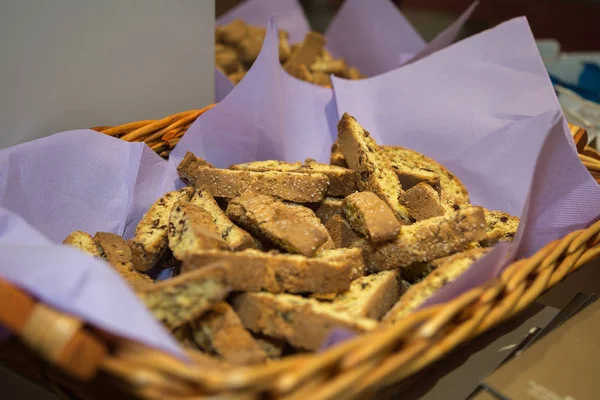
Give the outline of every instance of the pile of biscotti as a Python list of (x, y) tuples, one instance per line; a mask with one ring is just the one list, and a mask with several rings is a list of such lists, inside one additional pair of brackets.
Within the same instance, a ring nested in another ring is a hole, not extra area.
[[(179, 175), (188, 186), (166, 194), (149, 209), (138, 225), (133, 239), (127, 241), (116, 234), (73, 232), (64, 242), (105, 260), (128, 281), (139, 297), (161, 322), (185, 345), (199, 350), (227, 365), (241, 365), (259, 363), (293, 352), (317, 350), (335, 327), (358, 333), (369, 331), (381, 325), (392, 324), (418, 307), (441, 287), (454, 280), (496, 243), (514, 239), (519, 220), (504, 213), (470, 205), (467, 191), (461, 182), (442, 165), (416, 152), (400, 147), (380, 147), (352, 116), (345, 114), (338, 124), (339, 136), (332, 149), (330, 166), (310, 160), (302, 163), (263, 161), (234, 165), (227, 169), (219, 169), (188, 152), (178, 167)], [(178, 276), (155, 283), (147, 272), (175, 265), (179, 270)]]
[[(279, 59), (285, 70), (296, 78), (322, 86), (331, 87), (330, 74), (348, 79), (361, 79), (362, 75), (357, 68), (348, 66), (343, 59), (334, 59), (330, 53), (325, 49), (325, 38), (317, 32), (309, 32), (302, 43), (290, 45), (288, 41), (289, 34), (285, 31), (279, 29)], [(215, 33), (215, 58), (217, 67), (235, 84), (239, 83), (259, 55), (267, 28), (249, 25), (243, 21), (238, 19), (226, 25), (217, 27)]]

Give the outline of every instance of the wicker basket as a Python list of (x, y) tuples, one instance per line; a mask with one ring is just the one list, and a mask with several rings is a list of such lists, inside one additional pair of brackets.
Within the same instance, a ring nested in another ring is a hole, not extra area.
[[(369, 398), (385, 387), (399, 382), (430, 365), (456, 347), (513, 316), (529, 306), (538, 296), (586, 263), (600, 257), (600, 221), (588, 228), (570, 233), (562, 239), (548, 244), (532, 257), (516, 261), (505, 270), (501, 276), (463, 294), (454, 300), (418, 311), (391, 327), (374, 331), (355, 338), (320, 353), (294, 355), (259, 366), (226, 368), (194, 351), (188, 351), (193, 364), (187, 364), (150, 348), (105, 333), (86, 325), (81, 321), (38, 302), (28, 294), (0, 280), (0, 302), (12, 306), (0, 308), (0, 323), (15, 334), (12, 338), (0, 343), (0, 359), (12, 369), (50, 388), (62, 398), (113, 399), (138, 397), (146, 399), (252, 399), (257, 398), (314, 399)], [(173, 115), (160, 120), (140, 121), (114, 127), (99, 127), (94, 130), (130, 141), (144, 141), (165, 158), (190, 124), (208, 108)], [(587, 139), (584, 129), (571, 126), (582, 162), (600, 183), (600, 155), (586, 145)]]

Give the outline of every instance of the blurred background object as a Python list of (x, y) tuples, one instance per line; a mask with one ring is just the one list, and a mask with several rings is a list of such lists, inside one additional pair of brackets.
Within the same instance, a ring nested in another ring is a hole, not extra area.
[[(538, 47), (556, 89), (557, 95), (569, 122), (583, 127), (588, 130), (590, 143), (598, 149), (598, 140), (593, 140), (600, 132), (600, 35), (598, 31), (600, 19), (600, 0), (481, 0), (479, 5), (459, 36), (459, 40), (487, 29), (512, 18), (526, 16), (534, 35), (538, 40)], [(392, 0), (426, 41), (430, 41), (439, 33), (453, 22), (474, 0)], [(313, 29), (323, 33), (345, 0), (299, 0)], [(241, 0), (216, 0), (216, 13), (218, 17), (242, 2)]]

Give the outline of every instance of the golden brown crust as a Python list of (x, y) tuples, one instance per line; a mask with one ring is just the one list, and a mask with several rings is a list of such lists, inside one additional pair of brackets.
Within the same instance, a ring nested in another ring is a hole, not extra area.
[(177, 170), (181, 179), (185, 182), (190, 185), (194, 185), (195, 179), (196, 174), (199, 167), (213, 167), (213, 165), (204, 160), (200, 158), (195, 156), (193, 153), (188, 151), (185, 155), (182, 161), (178, 164)]
[(307, 159), (304, 164), (298, 163), (290, 163), (272, 160), (252, 162), (244, 164), (238, 164), (230, 166), (230, 169), (260, 172), (271, 171), (287, 172), (310, 173), (320, 173), (326, 175), (329, 180), (329, 185), (327, 191), (327, 196), (344, 196), (353, 193), (357, 190), (357, 175), (355, 171), (348, 169), (325, 164), (321, 164), (311, 159)]
[(387, 158), (384, 157), (378, 146), (365, 129), (355, 119), (345, 112), (338, 124), (338, 136), (340, 148), (350, 168), (358, 172), (360, 176), (358, 183), (359, 189), (372, 192), (385, 201), (394, 212), (399, 220), (405, 223), (411, 222), (408, 212), (399, 202), (399, 198), (403, 193), (401, 185)]
[(379, 319), (398, 301), (404, 289), (400, 281), (400, 276), (398, 270), (389, 270), (366, 276), (357, 279), (353, 281), (348, 291), (338, 295), (332, 302), (328, 304), (336, 312), (345, 313), (352, 316), (363, 318)]
[(142, 218), (136, 229), (132, 243), (133, 261), (135, 269), (144, 272), (152, 268), (159, 260), (168, 246), (168, 226), (171, 210), (176, 202), (180, 200), (189, 200), (195, 191), (190, 187), (185, 187), (177, 191), (167, 193), (154, 203)]
[(270, 196), (250, 192), (246, 192), (240, 196), (233, 199), (228, 205), (226, 215), (239, 225), (255, 234), (265, 238), (280, 248), (292, 253), (302, 254), (309, 257), (315, 255), (319, 248), (329, 239), (329, 235), (324, 226), (317, 226), (311, 218), (305, 215), (309, 213), (316, 218), (311, 210), (301, 206), (288, 206), (282, 202)]
[(67, 245), (78, 249), (92, 256), (97, 257), (101, 256), (100, 252), (92, 236), (86, 232), (80, 231), (74, 231), (67, 236), (62, 243), (63, 245)]
[(401, 198), (401, 202), (407, 209), (409, 213), (416, 221), (420, 221), (439, 216), (444, 215), (447, 209), (441, 201), (439, 193), (431, 186), (423, 182), (421, 182), (410, 189), (406, 190)]
[(227, 280), (234, 291), (257, 291), (264, 290), (274, 293), (286, 292), (295, 293), (321, 293), (342, 292), (348, 289), (352, 278), (360, 274), (358, 270), (364, 270), (361, 254), (359, 249), (338, 250), (326, 251), (314, 258), (308, 258), (299, 255), (268, 253), (252, 250), (237, 252), (220, 251), (216, 250), (199, 252), (186, 259), (182, 267), (182, 271), (201, 269), (206, 265), (219, 262), (229, 264)]
[(305, 36), (304, 40), (298, 49), (289, 58), (283, 67), (290, 75), (301, 78), (299, 70), (301, 66), (307, 67), (309, 65), (313, 64), (319, 54), (322, 52), (325, 45), (325, 38), (320, 34), (316, 32), (310, 32)]
[(226, 249), (230, 246), (222, 239), (218, 229), (210, 213), (197, 206), (186, 201), (178, 201), (173, 208), (169, 219), (168, 244), (174, 256), (177, 260), (183, 260), (189, 255), (201, 250), (212, 249)]
[(338, 139), (336, 139), (332, 145), (331, 149), (330, 162), (331, 165), (337, 166), (345, 168), (349, 168), (345, 158), (340, 148)]
[(433, 261), (434, 270), (420, 282), (410, 287), (384, 318), (384, 323), (394, 323), (416, 309), (440, 289), (447, 284), (455, 280), (471, 266), (476, 261), (485, 255), (490, 249), (477, 248)]
[(375, 194), (371, 192), (358, 192), (346, 197), (343, 203), (344, 213), (348, 222), (355, 231), (359, 232), (373, 242), (379, 243), (391, 240), (397, 237), (400, 231), (401, 225), (397, 220), (393, 212), (386, 203)]
[(217, 229), (217, 232), (233, 251), (237, 251), (249, 248), (257, 248), (257, 242), (249, 233), (235, 225), (226, 215), (217, 202), (207, 190), (198, 190), (189, 202), (201, 208), (210, 214)]
[(329, 220), (325, 225), (326, 228), (330, 234), (336, 248), (349, 248), (360, 236), (356, 234), (348, 222), (341, 215), (337, 214), (332, 217)]
[(261, 172), (219, 169), (206, 167), (198, 167), (194, 173), (196, 189), (206, 189), (215, 197), (235, 198), (247, 190), (276, 197), (280, 199), (300, 203), (312, 203), (320, 201), (324, 198), (329, 182), (328, 178), (324, 174), (310, 173), (279, 172), (275, 171)]
[(336, 313), (325, 307), (316, 300), (308, 299), (298, 296), (283, 294), (275, 295), (268, 293), (243, 293), (233, 299), (233, 306), (246, 328), (254, 332), (258, 332), (287, 341), (295, 347), (311, 350), (317, 350), (333, 329), (337, 327), (359, 333), (374, 329), (378, 323), (373, 320), (348, 316), (341, 313)]
[(368, 261), (367, 269), (372, 272), (407, 266), (415, 262), (427, 262), (437, 258), (443, 257), (465, 249), (472, 242), (476, 242), (485, 238), (485, 221), (482, 207), (472, 207), (468, 209), (450, 212), (442, 216), (426, 220), (410, 225), (403, 226), (397, 239), (379, 246), (372, 246), (370, 253), (368, 249), (365, 256)]
[(187, 272), (175, 277), (155, 284), (146, 290), (139, 292), (139, 297), (158, 320), (170, 329), (175, 329), (186, 323), (193, 321), (217, 303), (223, 300), (230, 293), (230, 288), (226, 281), (227, 271), (223, 265), (210, 265), (197, 270)]
[(194, 331), (194, 338), (199, 347), (208, 352), (219, 355), (224, 360), (232, 365), (244, 365), (261, 363), (267, 360), (267, 356), (261, 347), (248, 331), (244, 327), (240, 319), (230, 305), (225, 302), (220, 302), (199, 318), (192, 323)]
[(102, 258), (108, 262), (127, 282), (131, 286), (134, 291), (138, 292), (147, 288), (154, 284), (153, 280), (149, 276), (133, 270), (132, 250), (121, 236), (112, 233), (98, 232), (94, 237), (94, 241), (101, 252)]

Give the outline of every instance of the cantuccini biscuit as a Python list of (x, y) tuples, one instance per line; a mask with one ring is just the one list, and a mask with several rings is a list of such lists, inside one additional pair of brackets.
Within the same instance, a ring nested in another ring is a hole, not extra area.
[(400, 202), (405, 206), (409, 213), (417, 222), (442, 215), (450, 208), (442, 203), (438, 192), (431, 186), (423, 182), (422, 182), (405, 191), (401, 198)]
[(350, 168), (356, 171), (360, 174), (358, 185), (362, 191), (371, 191), (385, 201), (394, 212), (399, 220), (405, 223), (410, 223), (411, 219), (405, 207), (400, 204), (398, 199), (403, 193), (401, 185), (387, 158), (384, 157), (378, 146), (365, 129), (357, 122), (355, 118), (345, 113), (338, 124), (338, 136), (340, 148)]
[(138, 293), (140, 298), (157, 319), (170, 329), (175, 329), (186, 323), (193, 321), (217, 303), (223, 300), (230, 293), (230, 288), (226, 280), (227, 270), (221, 265), (212, 265), (196, 270), (187, 272), (175, 277), (158, 283)]
[(99, 232), (94, 235), (94, 241), (100, 250), (103, 259), (107, 261), (128, 283), (136, 292), (150, 287), (154, 282), (150, 277), (133, 269), (133, 259), (132, 252), (130, 247), (121, 236), (111, 233)]
[(501, 211), (492, 211), (484, 209), (486, 224), (486, 238), (481, 241), (481, 245), (485, 247), (493, 246), (499, 242), (509, 242), (514, 240), (520, 222), (519, 218)]
[(229, 248), (227, 242), (223, 240), (215, 223), (210, 213), (199, 207), (186, 201), (178, 201), (174, 206), (171, 213), (169, 221), (168, 243), (174, 257), (179, 260), (183, 260), (189, 255), (201, 250), (212, 249), (224, 249)]
[(210, 353), (215, 354), (227, 362), (232, 365), (244, 365), (261, 363), (267, 360), (267, 355), (260, 345), (243, 325), (241, 321), (235, 312), (228, 303), (224, 302), (218, 303), (196, 320), (192, 322), (194, 339), (200, 348)]
[(244, 293), (235, 297), (232, 301), (233, 306), (246, 328), (270, 336), (285, 340), (296, 347), (316, 351), (334, 328), (340, 328), (359, 333), (374, 329), (377, 325), (377, 321), (370, 319), (357, 317), (332, 311), (331, 307), (325, 305), (314, 299), (309, 299), (294, 295), (286, 294), (256, 293)]
[(447, 284), (455, 280), (471, 266), (476, 261), (485, 255), (490, 249), (479, 248), (470, 250), (433, 261), (434, 269), (430, 274), (421, 281), (410, 287), (384, 318), (384, 323), (394, 323), (416, 309), (440, 289)]
[(391, 240), (397, 237), (401, 227), (401, 225), (397, 220), (394, 213), (388, 205), (376, 195), (371, 192), (358, 192), (346, 197), (343, 202), (343, 208), (346, 219), (353, 229), (365, 236), (370, 240), (377, 243)]
[(329, 238), (329, 234), (323, 225), (318, 226), (315, 222), (316, 217), (312, 211), (302, 206), (289, 206), (270, 196), (250, 192), (246, 192), (240, 196), (233, 199), (228, 205), (226, 215), (241, 226), (255, 234), (264, 237), (280, 248), (292, 253), (300, 254), (312, 257)]
[(275, 253), (266, 253), (255, 250), (247, 250), (236, 252), (213, 250), (198, 252), (188, 257), (182, 265), (182, 272), (203, 268), (212, 263), (230, 264), (227, 270), (227, 280), (234, 291), (259, 291), (264, 290), (274, 293), (286, 292), (295, 293), (323, 293), (342, 292), (348, 289), (352, 280), (364, 271), (363, 257), (360, 249), (338, 249), (323, 252), (313, 258), (309, 258), (299, 255)]
[(75, 231), (66, 236), (68, 237), (63, 240), (62, 244), (74, 247), (92, 256), (97, 257), (101, 256), (100, 252), (92, 236), (88, 233), (81, 231)]
[(370, 252), (366, 249), (367, 269), (372, 272), (407, 266), (415, 262), (425, 262), (452, 254), (465, 249), (472, 242), (476, 242), (485, 238), (485, 221), (482, 207), (472, 207), (467, 209), (449, 212), (442, 216), (418, 222), (412, 225), (403, 226), (398, 237), (394, 240), (378, 246), (373, 245)]
[(326, 197), (320, 202), (311, 206), (314, 210), (316, 216), (320, 219), (323, 224), (327, 223), (334, 215), (343, 215), (343, 211), (342, 207), (343, 199), (339, 198), (330, 197)]
[(201, 208), (210, 214), (212, 218), (218, 233), (221, 237), (229, 246), (234, 251), (242, 250), (248, 248), (258, 248), (257, 241), (247, 232), (234, 224), (226, 215), (217, 202), (207, 190), (197, 190), (189, 202)]
[(326, 228), (330, 234), (331, 237), (336, 248), (348, 248), (361, 237), (356, 233), (354, 231), (348, 222), (341, 215), (337, 214), (332, 217), (329, 220), (325, 225)]
[(132, 243), (133, 261), (135, 269), (142, 271), (147, 271), (153, 267), (159, 260), (168, 246), (168, 231), (170, 214), (174, 204), (180, 200), (189, 200), (195, 191), (190, 187), (185, 187), (177, 191), (167, 193), (154, 203), (142, 218), (136, 229)]

